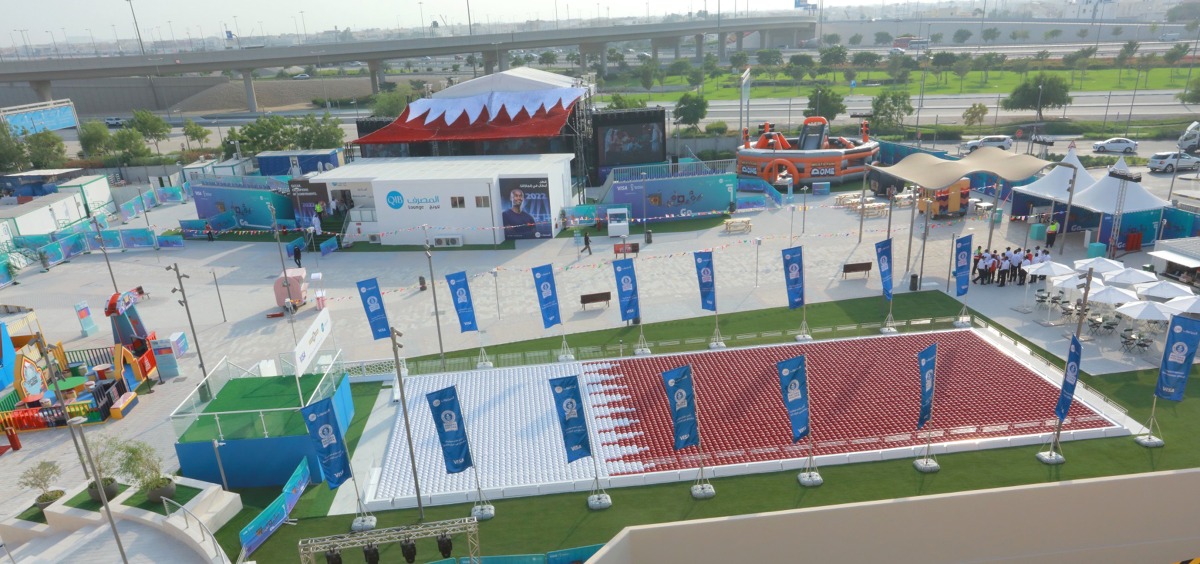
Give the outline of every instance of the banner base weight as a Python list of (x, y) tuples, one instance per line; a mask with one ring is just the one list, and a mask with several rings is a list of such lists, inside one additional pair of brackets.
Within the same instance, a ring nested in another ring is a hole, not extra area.
[(940, 466), (936, 460), (932, 458), (921, 458), (913, 461), (914, 468), (920, 472), (925, 473), (935, 473), (940, 470)]
[(375, 516), (359, 516), (354, 519), (351, 528), (352, 532), (363, 532), (375, 529), (377, 521)]
[(815, 487), (823, 484), (823, 479), (818, 471), (812, 471), (808, 472), (802, 472), (798, 474), (797, 478), (800, 484), (805, 487)]
[(471, 514), (474, 517), (479, 521), (485, 521), (494, 518), (495, 514), (494, 506), (490, 504), (480, 504), (472, 507)]
[(605, 493), (590, 495), (587, 499), (588, 508), (591, 510), (601, 510), (606, 509), (612, 506), (612, 501), (610, 496)]
[(713, 498), (716, 494), (715, 489), (710, 483), (702, 483), (691, 486), (691, 494), (694, 499), (700, 500)]
[(1152, 435), (1141, 435), (1134, 438), (1136, 443), (1146, 448), (1158, 448), (1163, 447), (1165, 443), (1163, 439)]
[(1044, 451), (1036, 454), (1037, 459), (1044, 464), (1051, 465), (1057, 465), (1065, 463), (1065, 459), (1062, 454), (1052, 451)]

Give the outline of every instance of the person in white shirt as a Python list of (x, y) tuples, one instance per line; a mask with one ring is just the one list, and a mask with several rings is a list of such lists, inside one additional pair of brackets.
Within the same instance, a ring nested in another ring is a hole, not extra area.
[(1011, 260), (1006, 256), (999, 266), (998, 271), (998, 279), (999, 287), (1005, 287), (1008, 276), (1011, 269)]
[(1022, 260), (1020, 265), (1018, 277), (1018, 285), (1025, 285), (1027, 280), (1028, 272), (1027, 274), (1026, 268), (1030, 267), (1033, 264), (1030, 255), (1026, 255)]

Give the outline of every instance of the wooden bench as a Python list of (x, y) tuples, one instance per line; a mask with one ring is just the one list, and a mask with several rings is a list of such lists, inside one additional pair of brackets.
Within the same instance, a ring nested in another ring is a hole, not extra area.
[(843, 278), (844, 280), (849, 272), (850, 273), (863, 272), (868, 279), (873, 266), (873, 262), (860, 262), (858, 263), (845, 263), (842, 268)]
[(611, 301), (611, 292), (602, 292), (580, 295), (581, 309), (585, 309), (588, 304), (600, 303), (603, 302), (608, 307)]
[(752, 224), (750, 219), (746, 218), (740, 218), (736, 219), (728, 219), (724, 221), (725, 232), (743, 231), (748, 233), (752, 231)]

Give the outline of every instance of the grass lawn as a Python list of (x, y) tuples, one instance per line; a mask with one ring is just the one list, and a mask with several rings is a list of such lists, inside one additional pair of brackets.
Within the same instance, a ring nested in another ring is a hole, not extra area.
[[(87, 489), (85, 489), (65, 502), (64, 505), (75, 508), (91, 511), (100, 511), (103, 506), (101, 502), (92, 500), (89, 496)], [(118, 496), (130, 487), (127, 485), (118, 483)]]
[(47, 523), (46, 517), (42, 510), (35, 505), (31, 505), (30, 507), (16, 516), (19, 519), (36, 523), (45, 524)]
[[(148, 511), (154, 512), (161, 515), (165, 515), (162, 502), (151, 502), (144, 491), (138, 491), (128, 498), (122, 505), (139, 508)], [(202, 492), (202, 490), (187, 486), (177, 484), (175, 494), (172, 498), (173, 501), (181, 505), (185, 505)]]
[[(220, 413), (219, 430), (216, 417), (199, 416), (180, 437), (179, 442), (207, 441), (222, 436), (227, 439), (262, 437), (264, 421), (271, 436), (299, 435), (307, 432), (298, 411), (266, 411), (260, 419), (258, 410), (294, 408), (300, 405), (295, 379), (288, 376), (240, 378), (230, 380), (205, 408), (203, 413)], [(313, 393), (320, 381), (322, 375), (310, 374), (300, 378), (301, 389), (306, 400)], [(225, 413), (243, 411), (247, 413)]]
[[(610, 490), (615, 507), (599, 513), (587, 510), (584, 493), (496, 500), (497, 518), (480, 525), (480, 541), (484, 555), (543, 553), (552, 550), (607, 542), (625, 526), (923, 495), (1193, 467), (1200, 466), (1200, 435), (1186, 432), (1200, 422), (1200, 388), (1194, 386), (1187, 393), (1191, 402), (1160, 402), (1158, 413), (1168, 445), (1161, 449), (1143, 449), (1127, 437), (1065, 443), (1066, 465), (1049, 467), (1035, 461), (1036, 445), (939, 456), (943, 471), (934, 475), (914, 472), (908, 459), (822, 468), (825, 486), (805, 490), (796, 484), (794, 471), (714, 479), (719, 495), (710, 501), (695, 501), (688, 495), (688, 484), (682, 483)], [(306, 492), (293, 516), (303, 514), (296, 526), (282, 528), (253, 555), (261, 561), (293, 560), (298, 539), (347, 532), (351, 517), (319, 517), (315, 487)], [(1147, 418), (1158, 370), (1150, 369), (1096, 377), (1083, 374), (1084, 382), (1126, 407), (1135, 419)], [(812, 327), (879, 321), (886, 311), (878, 297), (815, 304), (809, 307), (809, 322)], [(722, 330), (728, 333), (791, 329), (798, 325), (799, 313), (782, 308), (722, 315)], [(940, 292), (897, 293), (894, 314), (897, 319), (954, 315), (960, 308), (959, 302)], [(237, 530), (279, 493), (276, 487), (241, 492), (247, 509), (217, 535), (230, 555), (237, 553)], [(711, 334), (712, 318), (704, 317), (646, 325), (648, 338), (658, 340)], [(570, 335), (572, 346), (613, 344), (622, 336), (632, 343), (637, 333), (634, 327)], [(558, 348), (559, 340), (552, 338), (492, 347), (496, 353)], [(377, 513), (380, 528), (416, 523), (415, 509)], [(469, 504), (426, 508), (426, 521), (468, 516)], [(437, 553), (433, 542), (418, 542), (418, 554), (425, 558)], [(400, 558), (397, 546), (380, 547), (386, 561)], [(344, 562), (360, 562), (361, 556), (352, 551), (344, 551)], [(363, 411), (357, 407), (361, 391), (355, 389), (356, 423)], [(465, 539), (455, 538), (456, 554), (460, 556)], [(1034, 351), (1052, 359), (1044, 350), (1033, 346)]]

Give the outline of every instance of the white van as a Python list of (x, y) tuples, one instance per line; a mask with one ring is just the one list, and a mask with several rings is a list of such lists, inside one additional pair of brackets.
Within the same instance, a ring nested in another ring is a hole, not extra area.
[(1181, 33), (1164, 33), (1159, 36), (1159, 41), (1167, 42), (1172, 41), (1178, 41), (1181, 37)]

